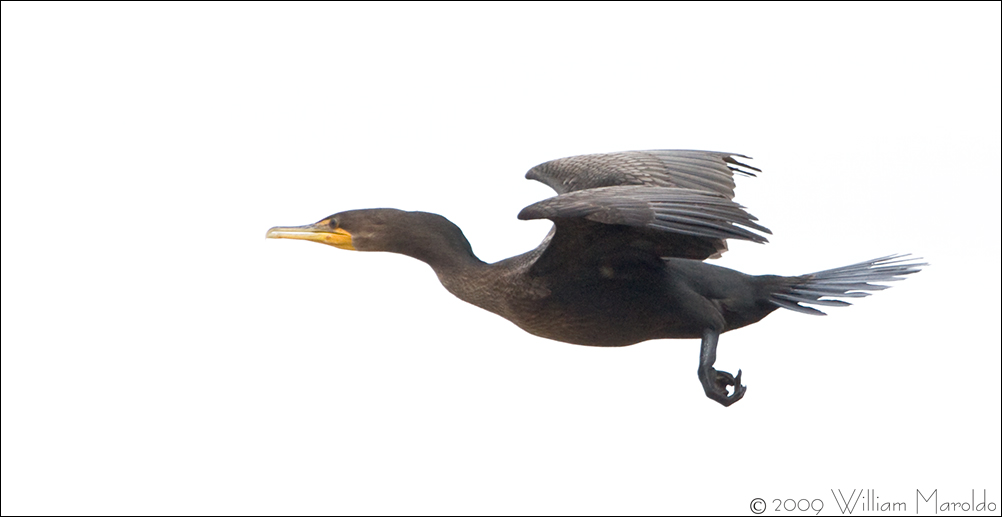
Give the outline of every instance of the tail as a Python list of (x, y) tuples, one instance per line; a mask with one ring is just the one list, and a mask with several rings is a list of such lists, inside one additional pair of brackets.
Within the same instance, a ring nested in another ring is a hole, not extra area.
[(902, 276), (918, 272), (927, 263), (915, 262), (919, 258), (909, 258), (909, 254), (887, 256), (851, 265), (800, 276), (785, 278), (784, 286), (771, 293), (769, 301), (780, 307), (808, 314), (826, 315), (816, 308), (800, 305), (800, 303), (827, 306), (847, 306), (851, 303), (834, 298), (859, 298), (871, 295), (868, 291), (884, 290), (891, 286), (875, 285), (868, 282), (884, 282), (902, 280)]

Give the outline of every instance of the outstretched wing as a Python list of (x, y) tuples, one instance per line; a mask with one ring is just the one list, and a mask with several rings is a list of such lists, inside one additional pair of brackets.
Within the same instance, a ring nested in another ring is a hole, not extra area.
[(739, 205), (719, 194), (699, 190), (680, 188), (630, 186), (613, 186), (596, 188), (563, 194), (526, 206), (517, 217), (524, 220), (548, 218), (552, 220), (566, 218), (581, 218), (599, 223), (652, 229), (704, 238), (717, 239), (737, 238), (757, 242), (768, 242), (763, 236), (750, 231), (746, 227), (770, 234), (768, 229), (756, 223), (756, 218), (748, 213)]
[(750, 158), (739, 154), (708, 151), (680, 150), (649, 150), (575, 156), (549, 161), (536, 166), (527, 172), (526, 178), (539, 181), (551, 187), (559, 194), (601, 187), (630, 185), (685, 188), (718, 193), (731, 200), (734, 195), (734, 173), (754, 176), (759, 169), (737, 161), (735, 157)]
[(534, 267), (538, 271), (547, 271), (559, 264), (563, 267), (571, 260), (580, 263), (600, 262), (603, 257), (628, 251), (632, 256), (689, 258), (700, 260), (717, 257), (727, 249), (726, 239), (739, 239), (765, 243), (765, 237), (753, 231), (772, 233), (739, 205), (733, 202), (734, 172), (750, 175), (759, 170), (735, 160), (736, 154), (704, 151), (632, 151), (619, 153), (587, 155), (554, 160), (532, 168), (525, 176), (550, 185), (559, 195), (528, 206), (519, 213), (519, 219), (551, 219), (555, 227)]

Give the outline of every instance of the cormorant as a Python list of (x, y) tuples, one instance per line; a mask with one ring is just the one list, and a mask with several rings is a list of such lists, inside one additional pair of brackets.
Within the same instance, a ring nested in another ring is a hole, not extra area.
[(349, 250), (394, 252), (410, 256), (429, 264), (447, 290), (464, 301), (504, 317), (531, 334), (572, 344), (617, 347), (660, 338), (702, 338), (698, 375), (706, 395), (726, 407), (741, 399), (746, 392), (739, 369), (737, 376), (713, 368), (719, 334), (757, 322), (780, 307), (817, 316), (825, 313), (805, 305), (845, 306), (850, 304), (838, 298), (857, 298), (888, 287), (869, 283), (898, 280), (926, 265), (900, 255), (892, 255), (802, 276), (754, 276), (702, 262), (727, 250), (725, 238), (767, 243), (761, 233), (772, 234), (733, 200), (734, 173), (752, 176), (761, 170), (735, 160), (749, 157), (732, 153), (685, 150), (649, 150), (575, 156), (545, 162), (530, 169), (525, 177), (548, 184), (558, 195), (527, 206), (518, 215), (519, 220), (550, 219), (554, 226), (536, 249), (489, 265), (476, 257), (462, 230), (441, 215), (384, 208), (345, 211), (329, 216), (310, 226), (270, 228), (266, 237), (310, 240)]

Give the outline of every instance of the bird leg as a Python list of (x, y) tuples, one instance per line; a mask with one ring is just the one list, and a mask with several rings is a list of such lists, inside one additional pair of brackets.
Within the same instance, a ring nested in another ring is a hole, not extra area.
[[(741, 369), (735, 377), (728, 372), (718, 371), (712, 367), (716, 358), (716, 350), (719, 336), (719, 332), (708, 329), (703, 332), (700, 354), (700, 363), (698, 371), (698, 377), (707, 397), (725, 406), (729, 406), (742, 398), (746, 390), (746, 386), (741, 385)], [(733, 393), (728, 394), (727, 386), (734, 386)]]

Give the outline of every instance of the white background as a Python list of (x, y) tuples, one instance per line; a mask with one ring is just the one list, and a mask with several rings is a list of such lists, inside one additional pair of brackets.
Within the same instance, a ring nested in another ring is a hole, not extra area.
[[(972, 488), (1000, 505), (1000, 4), (290, 4), (4, 4), (2, 11), (2, 513), (94, 513), (747, 513), (752, 498), (785, 498), (823, 498), (826, 514), (838, 513), (829, 489), (874, 488), (881, 501), (915, 501), (915, 490), (939, 490), (940, 500), (969, 500)], [(760, 323), (722, 336), (718, 366), (746, 373), (747, 397), (728, 409), (705, 398), (696, 378), (698, 341), (654, 341), (616, 350), (581, 347), (544, 340), (448, 295), (426, 265), (402, 256), (346, 252), (312, 243), (263, 239), (269, 226), (306, 224), (346, 208), (389, 207), (442, 213), (463, 228), (480, 258), (495, 261), (536, 247), (550, 223), (517, 221), (520, 208), (553, 193), (522, 175), (539, 162), (575, 154), (651, 148), (711, 149), (749, 154), (763, 174), (738, 180), (737, 199), (775, 233), (766, 246), (737, 242), (718, 264), (751, 273), (801, 274), (897, 252), (920, 254), (932, 265), (890, 289), (821, 319), (781, 310)]]

